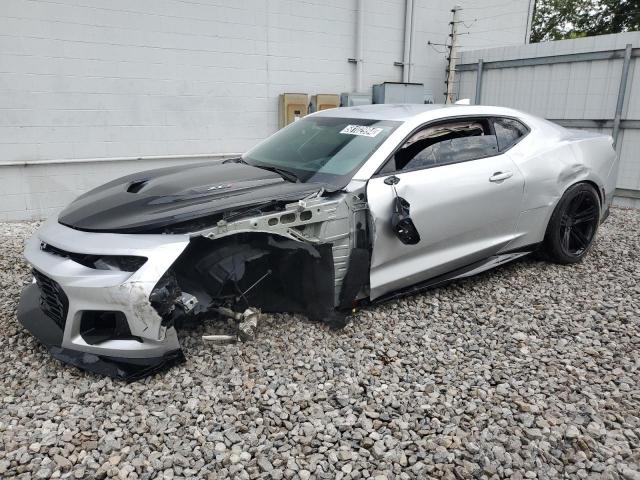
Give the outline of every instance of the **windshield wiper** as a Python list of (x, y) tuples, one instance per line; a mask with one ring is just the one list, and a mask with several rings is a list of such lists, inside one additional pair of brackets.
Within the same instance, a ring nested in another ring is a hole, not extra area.
[(292, 172), (278, 167), (261, 165), (252, 165), (252, 166), (274, 172), (278, 174), (286, 180), (293, 183), (298, 183), (299, 179), (297, 175)]

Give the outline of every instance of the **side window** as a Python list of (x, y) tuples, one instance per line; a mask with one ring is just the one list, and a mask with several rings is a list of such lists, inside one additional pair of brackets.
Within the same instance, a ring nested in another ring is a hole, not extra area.
[(527, 128), (517, 120), (506, 118), (497, 118), (493, 121), (499, 149), (501, 152), (506, 150), (521, 140), (528, 132)]
[[(459, 121), (427, 127), (411, 136), (394, 155), (395, 170), (411, 170), (455, 163), (496, 155), (498, 151), (496, 136), (491, 134), (487, 120), (483, 120)], [(384, 171), (388, 170), (386, 165)]]

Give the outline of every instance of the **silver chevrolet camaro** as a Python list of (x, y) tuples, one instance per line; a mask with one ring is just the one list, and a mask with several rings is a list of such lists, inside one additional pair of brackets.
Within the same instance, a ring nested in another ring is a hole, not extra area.
[(34, 282), (23, 291), (18, 311), (18, 320), (42, 342), (56, 358), (88, 370), (132, 381), (184, 360), (175, 330), (207, 318), (227, 318), (233, 329), (231, 338), (251, 338), (262, 312), (297, 312), (339, 328), (359, 305), (382, 301), (474, 274), (538, 250), (551, 261), (564, 264), (580, 261), (589, 251), (600, 223), (607, 217), (615, 187), (617, 164), (611, 137), (567, 129), (522, 112), (500, 107), (449, 105), (374, 105), (321, 111), (289, 125), (238, 158), (145, 171), (114, 180), (77, 198), (57, 217), (46, 222), (29, 241), (24, 254), (33, 268)]

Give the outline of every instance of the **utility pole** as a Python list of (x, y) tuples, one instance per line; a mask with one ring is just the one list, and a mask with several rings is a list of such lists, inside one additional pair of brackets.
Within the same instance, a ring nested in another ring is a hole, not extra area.
[(457, 30), (458, 20), (458, 12), (461, 10), (460, 6), (456, 5), (452, 10), (452, 21), (450, 22), (451, 28), (449, 50), (447, 73), (446, 86), (447, 89), (445, 103), (449, 104), (454, 103), (455, 70), (457, 58), (458, 34)]

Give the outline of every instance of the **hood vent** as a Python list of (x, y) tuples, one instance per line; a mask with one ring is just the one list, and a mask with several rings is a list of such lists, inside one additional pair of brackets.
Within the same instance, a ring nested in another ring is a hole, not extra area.
[(127, 192), (132, 193), (137, 193), (148, 183), (148, 179), (142, 179), (140, 180), (136, 180), (130, 183), (127, 189)]

